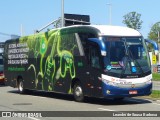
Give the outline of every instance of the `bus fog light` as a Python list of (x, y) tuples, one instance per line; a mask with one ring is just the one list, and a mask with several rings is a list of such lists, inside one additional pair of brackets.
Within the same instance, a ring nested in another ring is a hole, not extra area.
[(105, 92), (108, 94), (112, 93), (108, 90)]

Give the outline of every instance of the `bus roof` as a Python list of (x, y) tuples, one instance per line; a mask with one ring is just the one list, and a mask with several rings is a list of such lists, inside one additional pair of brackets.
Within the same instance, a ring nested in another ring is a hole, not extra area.
[[(82, 30), (80, 31), (87, 30), (87, 31), (90, 30), (88, 31), (93, 30), (95, 33), (96, 31), (99, 36), (113, 36), (122, 37), (120, 36), (125, 37), (138, 37), (143, 36), (138, 31), (131, 28), (119, 26), (103, 25), (72, 25), (74, 26), (69, 26), (60, 28), (56, 28), (49, 31), (57, 30), (61, 30), (70, 29), (70, 28), (74, 30), (73, 31), (71, 30), (72, 32), (76, 30), (79, 31), (78, 29)], [(37, 33), (40, 34), (44, 34), (43, 32), (39, 32), (41, 33)], [(36, 34), (31, 34), (33, 35), (28, 35), (31, 36)], [(26, 37), (25, 35), (24, 37)], [(9, 41), (8, 39), (7, 41)]]
[(111, 36), (141, 36), (140, 32), (138, 32), (138, 31), (131, 28), (119, 26), (115, 26), (105, 25), (94, 25), (92, 26), (96, 28), (100, 31), (100, 35), (104, 36), (102, 35)]
[[(132, 36), (132, 37), (136, 36), (134, 37), (138, 36), (142, 36), (141, 33), (136, 30), (135, 30), (131, 28), (120, 26), (103, 25), (102, 25), (72, 25), (74, 26), (63, 27), (66, 28), (73, 28), (75, 27), (80, 28), (82, 27), (89, 28), (97, 30), (98, 33), (99, 31), (99, 35), (102, 36), (120, 36), (118, 37), (123, 36), (127, 36), (125, 37), (129, 36), (127, 37)], [(62, 29), (64, 28), (59, 28)]]

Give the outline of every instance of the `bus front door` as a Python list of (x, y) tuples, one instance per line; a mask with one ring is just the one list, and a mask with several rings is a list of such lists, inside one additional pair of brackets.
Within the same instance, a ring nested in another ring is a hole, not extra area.
[(89, 74), (91, 86), (89, 87), (92, 89), (91, 92), (92, 96), (97, 97), (101, 97), (102, 95), (102, 81), (100, 80), (102, 71), (102, 59), (100, 51), (98, 44), (97, 44), (93, 42), (92, 41), (89, 45), (89, 57), (88, 55), (89, 61)]

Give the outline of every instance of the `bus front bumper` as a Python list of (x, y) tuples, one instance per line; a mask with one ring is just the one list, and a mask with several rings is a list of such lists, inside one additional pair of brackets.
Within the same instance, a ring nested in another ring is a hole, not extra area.
[(147, 84), (142, 87), (139, 87), (135, 88), (137, 87), (133, 85), (132, 87), (128, 88), (122, 88), (110, 85), (104, 85), (103, 88), (103, 96), (106, 98), (117, 98), (128, 97), (143, 96), (150, 95), (152, 91), (152, 83), (148, 84)]

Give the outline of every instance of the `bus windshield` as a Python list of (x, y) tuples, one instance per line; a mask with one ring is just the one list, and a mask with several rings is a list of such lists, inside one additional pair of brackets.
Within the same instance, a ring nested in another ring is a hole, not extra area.
[(142, 75), (150, 71), (150, 62), (148, 54), (145, 43), (142, 37), (106, 37), (102, 40), (104, 40), (106, 46), (106, 50), (107, 54), (104, 58), (104, 62), (105, 72), (111, 74), (115, 76), (117, 75), (121, 77), (126, 77), (126, 76), (135, 74), (136, 75)]

